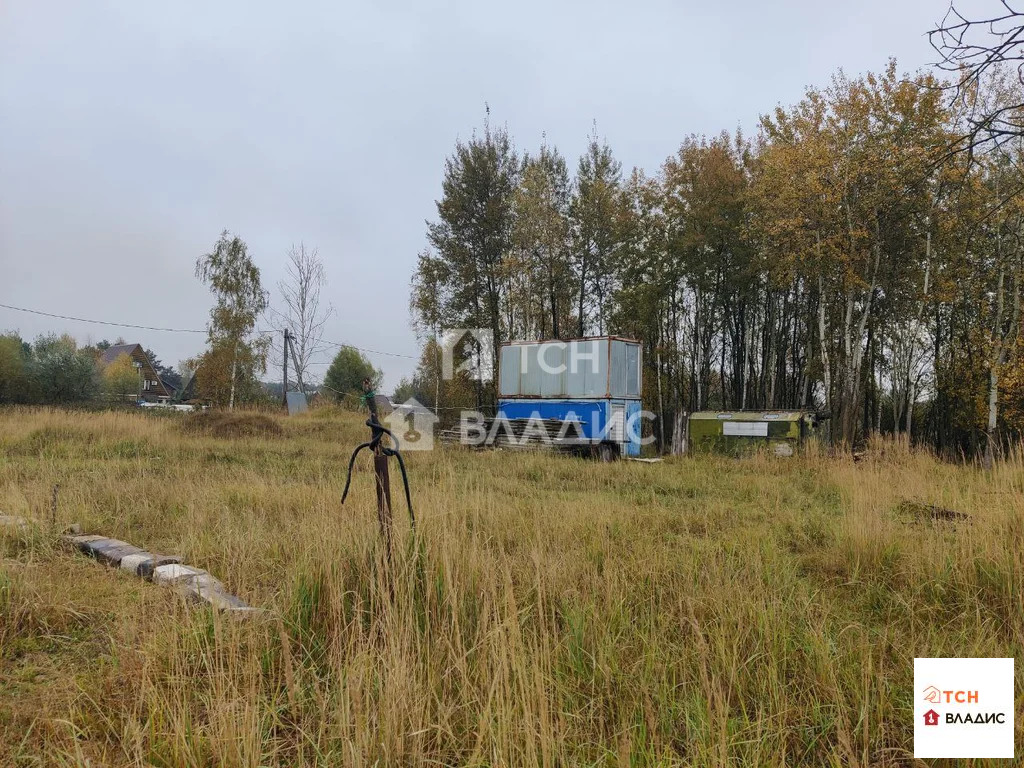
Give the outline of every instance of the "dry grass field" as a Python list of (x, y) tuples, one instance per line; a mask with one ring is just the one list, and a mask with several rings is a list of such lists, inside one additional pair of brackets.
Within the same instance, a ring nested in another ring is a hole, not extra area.
[[(879, 443), (861, 463), (826, 457), (670, 460), (660, 464), (599, 463), (561, 456), (450, 449), (408, 454), (419, 532), (414, 542), (397, 493), (393, 599), (378, 539), (369, 457), (360, 461), (350, 501), (338, 506), (349, 452), (368, 434), (359, 416), (323, 410), (297, 417), (197, 425), (176, 414), (0, 411), (0, 513), (37, 519), (38, 530), (0, 537), (0, 766), (911, 766), (914, 656), (1024, 656), (1024, 461), (1018, 456), (989, 473)], [(72, 522), (207, 569), (239, 596), (267, 612), (241, 619), (185, 604), (176, 594), (56, 546), (54, 533)], [(967, 520), (932, 519), (927, 504), (964, 512)], [(60, 483), (56, 521), (50, 519), (53, 484)], [(1018, 703), (1024, 689), (1018, 662)], [(1018, 752), (1024, 747), (1018, 711)]]

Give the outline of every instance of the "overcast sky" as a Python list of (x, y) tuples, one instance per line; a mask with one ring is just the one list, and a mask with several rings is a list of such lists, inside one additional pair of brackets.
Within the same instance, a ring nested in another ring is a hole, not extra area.
[[(289, 245), (301, 241), (320, 250), (329, 276), (326, 293), (338, 312), (325, 331), (328, 339), (415, 357), (418, 350), (407, 311), (409, 281), (440, 191), (443, 163), (457, 139), (482, 126), (486, 102), (495, 123), (506, 124), (519, 149), (535, 149), (545, 132), (574, 165), (594, 122), (627, 170), (636, 165), (652, 173), (685, 136), (741, 127), (754, 134), (759, 114), (799, 99), (806, 85), (824, 85), (837, 67), (851, 74), (884, 68), (888, 56), (897, 56), (901, 70), (916, 70), (935, 59), (924, 34), (946, 11), (942, 0), (861, 0), (857, 2), (538, 2), (188, 2), (0, 0), (0, 302), (60, 314), (145, 325), (204, 328), (212, 299), (193, 274), (195, 261), (226, 227), (246, 240), (268, 288), (276, 288)], [(120, 336), (152, 348), (171, 365), (202, 350), (202, 335), (116, 329), (0, 310), (0, 330), (18, 330), (26, 339), (47, 331), (68, 331), (84, 342)], [(412, 359), (371, 354), (389, 388), (415, 367)]]

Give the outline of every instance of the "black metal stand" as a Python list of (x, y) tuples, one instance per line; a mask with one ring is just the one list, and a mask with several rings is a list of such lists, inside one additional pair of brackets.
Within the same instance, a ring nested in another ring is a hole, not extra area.
[[(365, 448), (370, 448), (374, 455), (374, 467), (379, 526), (389, 563), (391, 559), (393, 523), (388, 462), (389, 457), (394, 456), (398, 461), (402, 477), (412, 531), (415, 533), (415, 518), (411, 502), (411, 496), (406, 468), (400, 452), (399, 441), (392, 432), (381, 425), (378, 418), (376, 402), (369, 380), (363, 382), (364, 396), (370, 412), (370, 416), (365, 423), (371, 430), (371, 439), (356, 447), (350, 458), (345, 486), (341, 501), (344, 505), (351, 483), (352, 471), (357, 455)], [(382, 439), (386, 434), (391, 442), (391, 446), (384, 445)]]

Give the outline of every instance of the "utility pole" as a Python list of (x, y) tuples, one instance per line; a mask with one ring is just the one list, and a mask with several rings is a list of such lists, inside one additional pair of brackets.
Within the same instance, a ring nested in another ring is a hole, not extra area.
[(282, 398), (283, 402), (287, 403), (288, 373), (288, 360), (290, 341), (290, 333), (288, 328), (286, 327), (283, 332), (284, 333), (283, 352), (283, 379)]
[(298, 390), (304, 394), (303, 374), (299, 362), (299, 357), (296, 355), (294, 347), (294, 335), (289, 333), (286, 338), (286, 347), (291, 351), (292, 359), (295, 364), (295, 373), (297, 381)]

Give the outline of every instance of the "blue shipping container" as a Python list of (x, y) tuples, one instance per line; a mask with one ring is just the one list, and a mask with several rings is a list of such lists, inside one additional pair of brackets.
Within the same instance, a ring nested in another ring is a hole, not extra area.
[(623, 455), (640, 456), (642, 370), (641, 347), (638, 341), (616, 337), (598, 337), (568, 341), (512, 342), (502, 345), (499, 363), (499, 390), (498, 415), (507, 419), (546, 419), (583, 421), (582, 432), (585, 438), (593, 443), (608, 442), (620, 445)]

